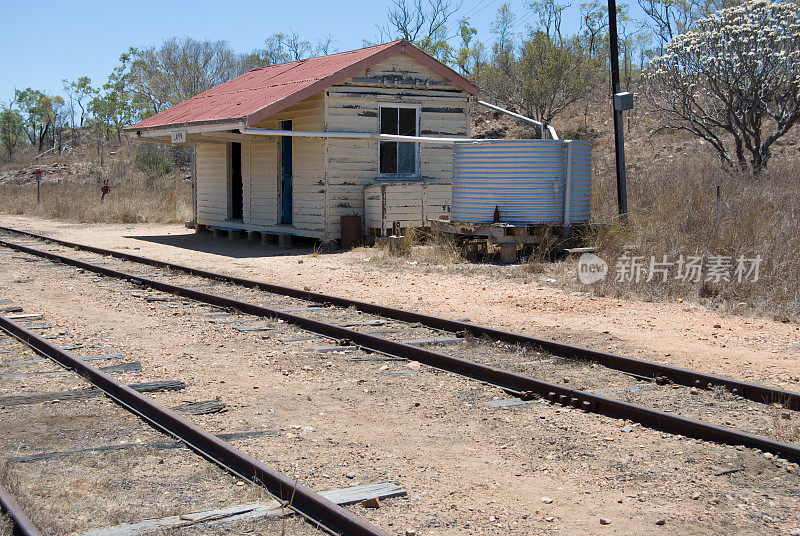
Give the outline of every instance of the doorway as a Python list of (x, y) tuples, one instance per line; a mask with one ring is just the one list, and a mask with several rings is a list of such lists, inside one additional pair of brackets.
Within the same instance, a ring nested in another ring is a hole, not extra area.
[[(292, 136), (282, 136), (280, 140), (280, 149), (279, 147), (280, 161), (279, 167), (280, 175), (280, 197), (279, 218), (281, 224), (290, 225), (292, 222)], [(279, 127), (281, 130), (292, 131), (292, 120), (280, 121)]]
[(229, 178), (228, 191), (228, 219), (239, 221), (243, 220), (243, 191), (242, 168), (242, 148), (241, 143), (234, 142), (229, 144), (229, 165), (228, 174)]

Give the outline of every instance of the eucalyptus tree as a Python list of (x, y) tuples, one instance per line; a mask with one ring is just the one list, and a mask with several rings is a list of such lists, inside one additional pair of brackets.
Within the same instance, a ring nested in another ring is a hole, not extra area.
[(97, 91), (91, 84), (91, 79), (87, 76), (82, 76), (72, 82), (66, 79), (62, 80), (62, 86), (70, 102), (71, 123), (73, 128), (75, 128), (74, 109), (74, 104), (77, 104), (80, 109), (79, 126), (83, 127), (86, 116), (86, 104)]
[(515, 105), (523, 112), (545, 123), (549, 123), (560, 113), (587, 95), (597, 87), (600, 80), (603, 64), (584, 50), (581, 39), (577, 36), (567, 37), (549, 36), (543, 31), (536, 31), (522, 45), (520, 56), (513, 71), (516, 82), (515, 87), (511, 94)]
[(4, 106), (0, 113), (0, 145), (4, 148), (7, 153), (9, 158), (12, 158), (15, 150), (23, 139), (23, 118), (21, 114), (15, 110)]
[(29, 87), (23, 90), (15, 90), (14, 102), (19, 106), (23, 119), (23, 130), (32, 145), (38, 147), (39, 152), (43, 149), (44, 143), (58, 119), (57, 107), (64, 104), (63, 98), (59, 96), (51, 96)]
[(131, 94), (137, 102), (137, 107), (144, 109), (149, 113), (156, 113), (228, 80), (240, 74), (241, 55), (233, 50), (226, 41), (198, 41), (190, 38), (180, 39), (174, 37), (164, 41), (161, 46), (140, 49), (132, 48), (128, 53), (131, 59), (128, 81)]

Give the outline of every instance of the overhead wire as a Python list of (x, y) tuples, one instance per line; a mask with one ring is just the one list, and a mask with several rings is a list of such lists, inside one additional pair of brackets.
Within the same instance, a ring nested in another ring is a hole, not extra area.
[(522, 25), (530, 20), (536, 13), (532, 9), (528, 14), (519, 19), (508, 31), (512, 33), (522, 28)]
[[(499, 0), (479, 0), (479, 2), (471, 9), (460, 18), (464, 19), (476, 15), (482, 11)], [(449, 41), (451, 39), (460, 35), (460, 31), (447, 36), (445, 40)], [(482, 7), (481, 4), (485, 4)]]

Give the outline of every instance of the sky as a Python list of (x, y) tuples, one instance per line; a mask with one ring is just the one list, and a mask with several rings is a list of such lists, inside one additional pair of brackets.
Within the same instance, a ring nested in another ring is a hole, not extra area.
[[(374, 41), (378, 39), (378, 26), (385, 25), (390, 0), (321, 1), (307, 0), (300, 2), (192, 0), (141, 0), (122, 2), (111, 0), (38, 1), (0, 0), (0, 104), (11, 102), (15, 89), (34, 88), (49, 94), (62, 94), (62, 79), (74, 80), (83, 75), (90, 76), (95, 87), (102, 85), (124, 51), (133, 46), (140, 48), (159, 46), (164, 39), (171, 37), (191, 37), (198, 40), (226, 40), (236, 51), (245, 52), (262, 47), (266, 37), (272, 33), (295, 31), (305, 40), (313, 41), (328, 34), (333, 34), (335, 51), (344, 51), (361, 47), (364, 39)], [(458, 18), (469, 13), (472, 25), (478, 29), (478, 38), (485, 42), (491, 41), (490, 25), (502, 0), (464, 0), (461, 9), (453, 18), (450, 33), (456, 35)], [(520, 23), (519, 30), (532, 20), (525, 0), (509, 1)], [(577, 29), (579, 0), (564, 17), (564, 29), (569, 32)], [(450, 43), (456, 45), (459, 39), (455, 36)]]

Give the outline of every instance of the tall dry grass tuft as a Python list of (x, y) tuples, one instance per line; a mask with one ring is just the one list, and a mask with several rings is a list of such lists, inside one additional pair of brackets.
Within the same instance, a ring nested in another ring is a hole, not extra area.
[[(720, 168), (719, 161), (711, 155), (686, 153), (672, 160), (669, 166), (654, 164), (635, 166), (628, 175), (630, 223), (623, 225), (615, 218), (615, 204), (607, 202), (601, 206), (597, 201), (615, 199), (614, 171), (601, 168), (611, 162), (601, 162), (596, 176), (594, 218), (612, 224), (597, 231), (595, 239), (599, 246), (599, 255), (609, 262), (610, 273), (604, 282), (597, 284), (597, 291), (622, 296), (633, 294), (648, 299), (684, 297), (702, 297), (730, 310), (742, 309), (742, 302), (757, 312), (788, 316), (800, 316), (800, 231), (797, 226), (800, 219), (800, 161), (788, 158), (773, 158), (769, 172), (760, 177), (728, 173)], [(614, 281), (614, 262), (625, 250), (629, 255), (654, 256), (659, 260), (666, 254), (672, 261), (679, 255), (720, 255), (753, 258), (759, 255), (763, 258), (758, 282), (685, 283), (674, 279), (667, 282), (623, 283)]]
[(462, 264), (467, 262), (461, 255), (460, 249), (451, 235), (430, 232), (412, 228), (406, 228), (403, 233), (398, 250), (395, 252), (391, 251), (386, 241), (380, 241), (373, 247), (361, 248), (363, 253), (379, 264), (391, 266), (401, 263), (410, 263), (436, 266)]
[(110, 193), (101, 201), (101, 183), (91, 181), (67, 180), (55, 183), (43, 183), (41, 189), (41, 203), (36, 203), (36, 184), (0, 184), (0, 212), (17, 215), (30, 215), (44, 218), (89, 223), (107, 222), (112, 223), (172, 223), (181, 222), (191, 218), (191, 186), (181, 179), (165, 178), (153, 182), (130, 176), (127, 180), (113, 183)]

